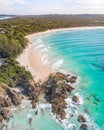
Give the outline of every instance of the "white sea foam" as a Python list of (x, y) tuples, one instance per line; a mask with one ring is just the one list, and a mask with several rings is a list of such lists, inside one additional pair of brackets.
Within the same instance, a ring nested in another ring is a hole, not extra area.
[(12, 108), (11, 111), (13, 111), (17, 110), (16, 106), (15, 108)]
[(41, 103), (37, 105), (37, 109), (40, 109), (51, 108), (51, 104), (46, 103), (48, 104), (43, 104)]
[(77, 96), (79, 100), (78, 104), (82, 105), (83, 104), (83, 100), (81, 96), (80, 97), (79, 93), (75, 93), (75, 96)]
[(46, 46), (44, 44), (40, 44), (35, 48), (38, 49)]
[(69, 123), (67, 127), (68, 129), (66, 130), (73, 130), (75, 128), (75, 124), (70, 123), (70, 125)]
[[(65, 109), (66, 117), (66, 119), (62, 121), (63, 125), (65, 129), (66, 130), (78, 130), (78, 129), (81, 125), (81, 124), (77, 122), (77, 119), (80, 112), (84, 117), (86, 119), (86, 123), (87, 125), (90, 130), (98, 130), (98, 127), (94, 125), (94, 122), (92, 121), (91, 120), (87, 114), (85, 113), (81, 113), (79, 109), (79, 106), (78, 105), (74, 103), (74, 105), (72, 99), (68, 97), (66, 100), (65, 98), (65, 100), (67, 104), (67, 109)], [(75, 93), (75, 95), (81, 99), (80, 104), (82, 105), (81, 101), (82, 103), (82, 99), (80, 95), (78, 94), (80, 93)], [(76, 119), (76, 124), (74, 124), (75, 121), (74, 122), (72, 121), (74, 117), (75, 120)], [(73, 118), (70, 116), (73, 115)]]
[(49, 55), (46, 54), (42, 55), (41, 59), (43, 64), (43, 65), (48, 63), (48, 56)]
[(28, 120), (30, 118), (32, 118), (32, 114), (28, 113), (27, 116)]
[(63, 70), (65, 69), (60, 69), (59, 72), (63, 74), (67, 75), (67, 71)]
[(47, 47), (42, 49), (41, 48), (40, 54), (43, 54), (48, 52), (49, 51)]
[(61, 125), (63, 122), (63, 120), (55, 118), (57, 117), (56, 114), (54, 114), (51, 112), (52, 117), (56, 122), (57, 123)]
[(41, 38), (38, 38), (35, 43), (39, 43), (37, 44), (41, 43), (42, 43), (42, 42)]
[(58, 71), (61, 65), (63, 64), (64, 60), (62, 59), (60, 60), (59, 60), (53, 64), (52, 69), (52, 70), (57, 71)]
[(75, 105), (73, 103), (71, 98), (69, 98), (65, 99), (65, 100), (67, 104), (67, 106), (73, 107), (74, 109)]
[(73, 85), (75, 85), (75, 86), (79, 84), (81, 79), (81, 77), (79, 76), (77, 76), (77, 80), (76, 81)]

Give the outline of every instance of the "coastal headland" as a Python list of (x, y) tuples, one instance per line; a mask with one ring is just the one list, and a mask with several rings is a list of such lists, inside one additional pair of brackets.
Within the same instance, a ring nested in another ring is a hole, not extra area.
[[(5, 59), (0, 71), (2, 73), (0, 81), (2, 81), (0, 85), (0, 106), (1, 104), (0, 113), (0, 122), (3, 123), (4, 119), (8, 121), (9, 121), (10, 117), (12, 117), (10, 112), (11, 108), (14, 108), (19, 106), (22, 102), (22, 101), (27, 100), (31, 101), (32, 105), (33, 108), (36, 109), (38, 102), (46, 102), (50, 103), (52, 108), (52, 112), (56, 119), (61, 123), (66, 117), (66, 113), (65, 109), (67, 109), (67, 105), (68, 105), (66, 101), (67, 97), (76, 89), (72, 85), (77, 82), (77, 80), (78, 76), (75, 75), (65, 74), (58, 72), (52, 69), (51, 65), (47, 64), (43, 64), (41, 59), (42, 59), (40, 54), (33, 43), (31, 43), (31, 39), (40, 35), (44, 35), (48, 33), (53, 33), (59, 31), (64, 31), (76, 29), (88, 29), (103, 28), (101, 27), (89, 27), (85, 26), (87, 27), (69, 28), (64, 28), (62, 30), (61, 27), (56, 24), (58, 26), (54, 27), (54, 22), (50, 28), (50, 23), (48, 20), (46, 28), (41, 29), (41, 27), (37, 28), (34, 26), (37, 29), (34, 31), (32, 24), (30, 29), (29, 23), (23, 22), (27, 25), (21, 25), (22, 22), (18, 20), (18, 17), (16, 22), (14, 18), (13, 24), (14, 23), (16, 23), (12, 25), (11, 26), (11, 21), (7, 20), (6, 22), (2, 23), (1, 22), (2, 28), (0, 29), (1, 33), (1, 44), (3, 40), (7, 43), (13, 43), (11, 47), (9, 44), (4, 44), (8, 46), (6, 46), (2, 45), (0, 49), (2, 49), (2, 57)], [(86, 120), (84, 116), (82, 115), (78, 115), (78, 121), (80, 124), (80, 128), (87, 130), (88, 128), (86, 124)], [(80, 104), (80, 99), (77, 95), (73, 95), (71, 99), (73, 103)], [(19, 27), (18, 27), (17, 21), (21, 22)], [(66, 27), (70, 27), (68, 22), (68, 24), (64, 26)], [(7, 38), (8, 39), (12, 40), (9, 42), (7, 42)], [(35, 32), (39, 32), (40, 31), (40, 33), (36, 33), (32, 34), (31, 33)], [(58, 28), (60, 28), (60, 29), (54, 29), (51, 27)], [(28, 44), (26, 44), (26, 39), (28, 40)], [(15, 70), (16, 71), (12, 71), (14, 66)], [(70, 117), (74, 116), (75, 115), (71, 114)], [(18, 62), (14, 61), (15, 58)], [(3, 36), (7, 34), (7, 37)], [(62, 23), (62, 28), (63, 24), (64, 20)], [(11, 27), (11, 29), (7, 29), (10, 27)], [(8, 31), (10, 33), (5, 33)], [(23, 48), (24, 50), (22, 54), (22, 52)], [(6, 82), (6, 81), (10, 81), (11, 82)], [(7, 25), (4, 23), (8, 23)], [(8, 27), (9, 23), (10, 25), (9, 27)], [(2, 41), (2, 37), (4, 38)], [(71, 26), (72, 27), (75, 25)], [(21, 48), (22, 45), (22, 50)]]

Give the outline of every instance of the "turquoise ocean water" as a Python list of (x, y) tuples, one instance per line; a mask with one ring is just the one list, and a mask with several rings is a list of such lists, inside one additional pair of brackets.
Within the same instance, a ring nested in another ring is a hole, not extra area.
[[(76, 88), (76, 92), (74, 93), (78, 93), (83, 101), (83, 105), (75, 106), (78, 108), (73, 119), (69, 118), (65, 124), (60, 125), (52, 118), (51, 111), (48, 107), (44, 109), (44, 114), (41, 113), (41, 109), (40, 108), (40, 113), (38, 116), (34, 115), (34, 111), (29, 107), (26, 108), (21, 110), (22, 114), (18, 112), (14, 116), (14, 118), (10, 121), (12, 122), (10, 128), (7, 129), (10, 130), (17, 130), (15, 126), (22, 126), (18, 129), (21, 130), (73, 130), (79, 130), (80, 124), (78, 124), (77, 119), (78, 114), (82, 114), (81, 113), (85, 114), (85, 116), (87, 120), (87, 125), (89, 126), (89, 130), (104, 130), (104, 29), (80, 29), (82, 30), (62, 31), (53, 33), (45, 35), (42, 35), (32, 39), (32, 43), (37, 43), (35, 45), (40, 52), (43, 56), (42, 59), (44, 64), (48, 63), (52, 65), (52, 68), (57, 70), (70, 72), (75, 74), (79, 76), (80, 78), (80, 83), (75, 86)], [(30, 128), (28, 121), (28, 116), (32, 116), (33, 120)], [(69, 105), (68, 109), (68, 113), (70, 111), (71, 107)], [(75, 127), (71, 127), (70, 123), (75, 125)], [(69, 127), (65, 127), (68, 126), (69, 124)]]

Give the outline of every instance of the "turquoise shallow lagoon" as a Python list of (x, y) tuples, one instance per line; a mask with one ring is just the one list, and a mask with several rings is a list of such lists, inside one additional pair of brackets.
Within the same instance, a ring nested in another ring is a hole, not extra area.
[[(64, 70), (78, 75), (80, 78), (80, 82), (76, 87), (76, 91), (79, 93), (83, 100), (83, 105), (79, 106), (78, 113), (83, 113), (86, 111), (90, 121), (89, 121), (88, 125), (93, 125), (97, 126), (100, 130), (104, 130), (104, 29), (81, 29), (79, 30), (63, 31), (57, 32), (50, 34), (38, 36), (37, 38), (31, 39), (33, 43), (37, 42), (37, 48), (39, 49), (40, 53), (42, 53), (43, 57), (42, 59), (44, 64), (47, 63), (51, 64), (53, 69), (64, 71)], [(33, 119), (32, 129), (28, 127), (26, 122), (27, 120), (27, 114), (31, 109), (29, 108), (26, 112), (26, 109), (22, 110), (23, 117), (22, 115), (21, 117), (21, 113), (16, 114), (13, 119), (14, 123), (14, 128), (10, 129), (11, 130), (17, 130), (15, 126), (21, 126), (20, 130), (62, 130), (65, 128), (62, 128), (58, 123), (57, 124), (53, 118), (52, 120), (51, 111), (48, 109), (44, 109), (45, 113), (39, 115)], [(79, 130), (79, 128), (74, 129), (71, 128), (66, 130)], [(97, 128), (89, 128), (89, 130), (97, 130)], [(18, 122), (18, 125), (16, 125), (16, 122)], [(21, 121), (17, 120), (21, 119)], [(75, 121), (73, 122), (77, 124)], [(33, 112), (32, 115), (33, 117)]]
[(53, 34), (49, 36), (43, 37), (44, 41), (48, 41), (46, 45), (50, 45), (50, 48), (54, 50), (54, 47), (58, 53), (53, 56), (56, 57), (55, 55), (59, 55), (60, 59), (63, 59), (64, 61), (62, 66), (66, 69), (75, 73), (81, 77), (81, 81), (79, 86), (80, 92), (80, 93), (83, 97), (84, 102), (83, 109), (87, 109), (89, 113), (90, 116), (99, 127), (100, 128), (103, 130), (104, 128), (104, 29), (90, 29), (86, 30), (78, 30), (68, 31), (58, 32)]

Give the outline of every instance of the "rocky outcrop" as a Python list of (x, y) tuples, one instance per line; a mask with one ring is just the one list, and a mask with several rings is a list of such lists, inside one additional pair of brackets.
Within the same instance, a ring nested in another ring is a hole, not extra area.
[(1, 108), (0, 111), (1, 123), (2, 121), (2, 119), (9, 119), (9, 110), (6, 108)]
[(63, 110), (65, 109), (67, 105), (64, 99), (64, 97), (63, 99), (60, 95), (60, 97), (55, 97), (52, 101), (52, 112), (57, 115), (57, 118), (60, 119), (65, 119), (66, 115), (65, 111)]
[(71, 93), (74, 89), (71, 85), (67, 84), (67, 75), (57, 72), (56, 74), (51, 74), (47, 80), (47, 81), (42, 84), (42, 86), (43, 86), (47, 101), (49, 101), (52, 105), (52, 112), (57, 115), (55, 116), (59, 119), (65, 119), (66, 115), (65, 110), (67, 106), (65, 99), (66, 99), (69, 93)]
[(8, 116), (9, 112), (9, 108), (14, 105), (16, 106), (20, 104), (21, 102), (21, 95), (17, 92), (13, 90), (13, 89), (8, 86), (4, 84), (3, 83), (0, 87), (2, 88), (0, 90), (2, 90), (2, 92), (0, 96), (0, 121), (1, 123), (3, 119), (8, 119), (9, 118), (9, 114)]
[(42, 90), (40, 82), (37, 83), (33, 81), (32, 80), (31, 85), (29, 85), (28, 89), (27, 89), (29, 97), (30, 100), (31, 98), (32, 102), (30, 103), (32, 103), (32, 107), (35, 108), (36, 108), (36, 104), (39, 100), (39, 95), (41, 94)]
[[(0, 93), (1, 91), (0, 96), (0, 121), (1, 123), (3, 119), (7, 119), (8, 115), (7, 117), (7, 114), (11, 106), (17, 106), (21, 104), (21, 101), (25, 96), (27, 100), (28, 99), (32, 100), (33, 109), (34, 108), (36, 108), (36, 104), (39, 100), (39, 95), (42, 90), (41, 91), (40, 83), (36, 83), (35, 81), (30, 81), (30, 84), (27, 84), (27, 87), (23, 88), (23, 90), (21, 93), (18, 88), (12, 88), (6, 85), (7, 84), (2, 84), (0, 87)], [(22, 89), (22, 86), (21, 87)]]
[(17, 93), (16, 92), (11, 90), (12, 89), (7, 88), (6, 90), (10, 99), (11, 99), (11, 102), (14, 103), (12, 104), (16, 106), (20, 104), (21, 102), (21, 96)]
[[(65, 99), (67, 98), (68, 94), (72, 92), (75, 89), (70, 85), (67, 83), (74, 83), (74, 82), (76, 79), (76, 77), (72, 77), (68, 75), (67, 75), (57, 72), (57, 73), (49, 75), (49, 76), (45, 82), (41, 83), (41, 81), (37, 82), (33, 81), (33, 80), (22, 88), (22, 86), (21, 85), (22, 91), (16, 91), (20, 89), (18, 88), (12, 88), (4, 84), (3, 83), (0, 89), (0, 90), (4, 91), (4, 95), (0, 95), (0, 121), (1, 123), (3, 119), (8, 119), (8, 115), (9, 111), (7, 108), (13, 105), (16, 106), (17, 106), (22, 103), (21, 102), (22, 98), (25, 98), (31, 100), (32, 107), (35, 108), (40, 99), (44, 98), (47, 101), (52, 104), (52, 112), (56, 115), (57, 119), (65, 119), (66, 115), (65, 110), (67, 106)], [(43, 95), (45, 97), (40, 97)]]
[(12, 104), (9, 98), (6, 98), (0, 97), (0, 107), (10, 107)]
[(75, 83), (77, 79), (77, 76), (75, 75), (70, 76), (72, 75), (66, 75), (59, 72), (56, 73), (56, 78), (59, 80), (65, 80), (66, 82)]

